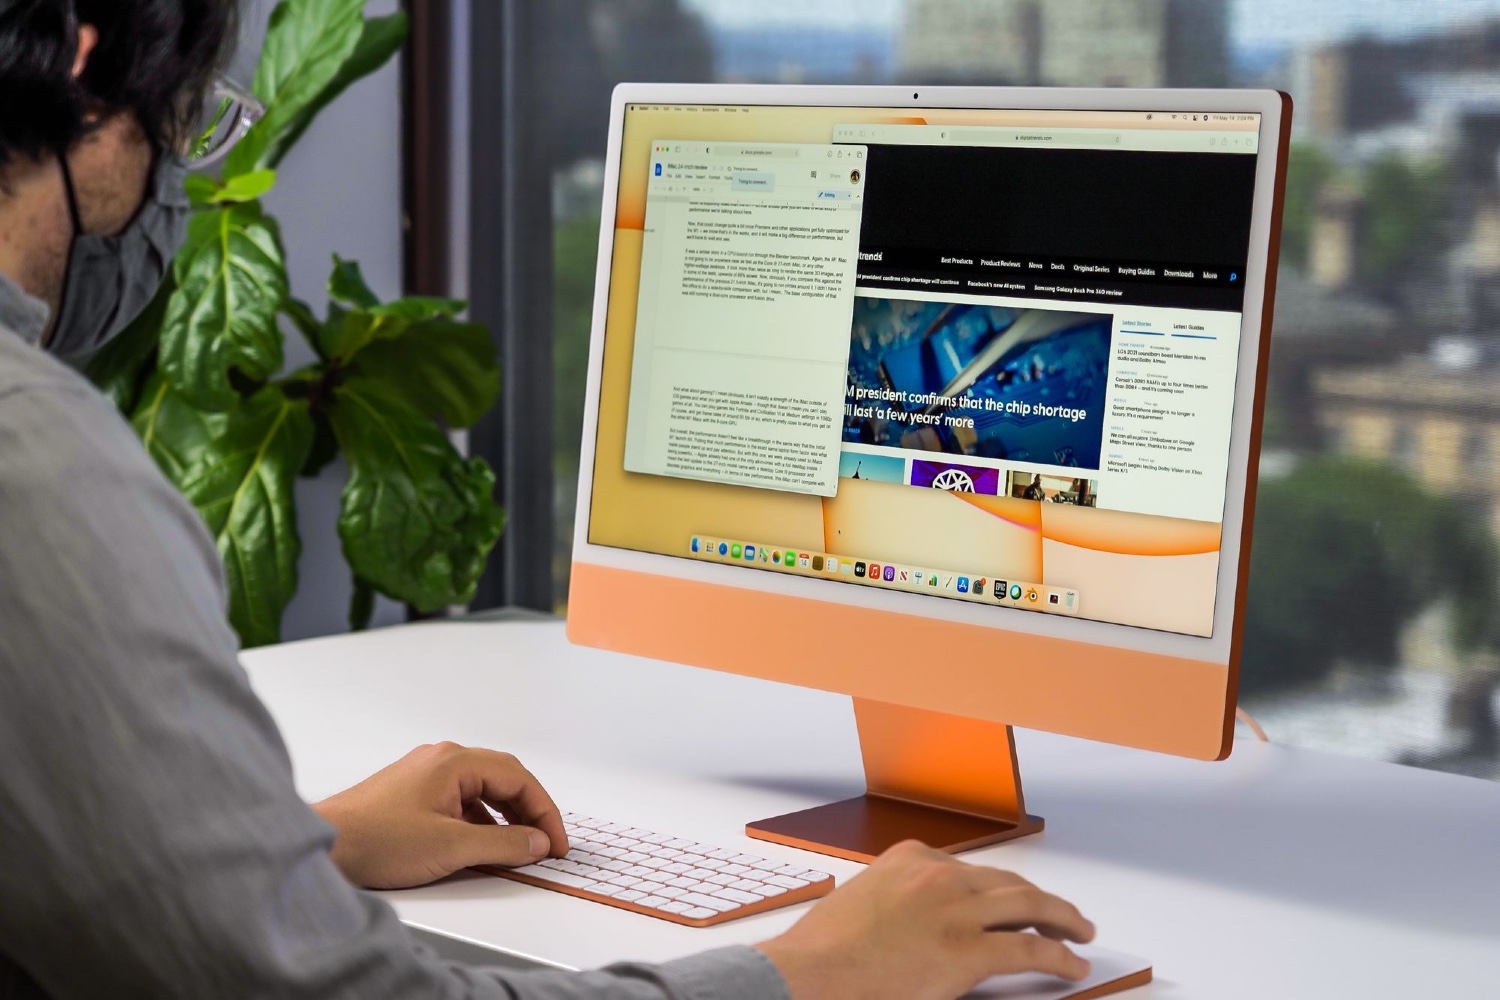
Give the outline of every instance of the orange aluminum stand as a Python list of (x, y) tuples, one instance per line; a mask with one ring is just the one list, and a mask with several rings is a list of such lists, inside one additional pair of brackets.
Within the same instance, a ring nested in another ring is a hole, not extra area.
[(914, 839), (952, 854), (1041, 831), (1044, 821), (1025, 812), (1012, 729), (1008, 725), (856, 698), (854, 705), (868, 788), (863, 796), (748, 824), (746, 830), (749, 837), (867, 864), (899, 841)]

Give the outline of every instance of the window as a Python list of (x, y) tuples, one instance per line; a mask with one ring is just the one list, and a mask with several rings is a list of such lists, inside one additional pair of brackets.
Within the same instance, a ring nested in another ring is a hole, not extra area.
[(565, 608), (609, 90), (619, 80), (1277, 87), (1291, 92), (1297, 104), (1285, 228), (1242, 680), (1242, 703), (1276, 740), (1500, 779), (1500, 625), (1495, 622), (1500, 485), (1492, 472), (1490, 437), (1500, 417), (1500, 323), (1500, 16), (1466, 0), (1335, 0), (1313, 5), (1286, 0), (858, 0), (559, 0), (529, 24), (549, 105), (530, 119), (520, 138), (545, 152), (551, 184), (552, 467), (523, 470), (554, 481), (552, 578), (556, 609)]

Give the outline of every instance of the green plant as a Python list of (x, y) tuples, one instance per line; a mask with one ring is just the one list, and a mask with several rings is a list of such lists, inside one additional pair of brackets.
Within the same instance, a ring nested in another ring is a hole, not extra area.
[[(350, 617), (353, 628), (367, 626), (377, 592), (425, 610), (468, 601), (503, 526), (503, 513), (493, 500), (494, 474), (481, 459), (466, 459), (454, 449), (444, 427), (469, 427), (494, 403), (500, 383), (495, 351), (485, 328), (456, 320), (466, 303), (427, 297), (381, 303), (366, 285), (357, 264), (335, 257), (324, 318), (290, 295), (278, 225), (258, 200), (273, 187), (281, 160), (323, 108), (354, 82), (384, 65), (404, 43), (406, 15), (365, 19), (364, 0), (283, 0), (273, 13), (252, 89), (268, 111), (230, 154), (218, 179), (193, 175), (187, 184), (195, 209), (185, 246), (151, 307), (89, 363), (89, 374), (130, 419), (152, 457), (205, 518), (223, 558), (230, 592), (230, 619), (246, 647), (278, 641), (283, 610), (297, 589), (298, 536), (294, 495), (296, 476), (315, 476), (340, 453), (350, 468), (337, 527), (356, 585)], [(309, 342), (318, 360), (305, 368), (283, 375), (284, 324)]]

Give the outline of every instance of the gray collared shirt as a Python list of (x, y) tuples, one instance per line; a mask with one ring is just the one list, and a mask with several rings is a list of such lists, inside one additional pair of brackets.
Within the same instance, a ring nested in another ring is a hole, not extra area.
[(329, 859), (334, 832), (296, 794), (284, 743), (237, 662), (237, 639), (225, 621), (225, 590), (217, 551), (200, 517), (160, 474), (122, 417), (90, 384), (36, 347), (48, 310), (0, 274), (0, 999), (117, 997), (250, 998), (510, 998), (514, 1000), (786, 1000), (787, 988), (773, 965), (755, 948), (728, 948), (660, 966), (622, 965), (591, 973), (512, 973), (446, 964), (414, 946), (388, 904), (349, 885)]

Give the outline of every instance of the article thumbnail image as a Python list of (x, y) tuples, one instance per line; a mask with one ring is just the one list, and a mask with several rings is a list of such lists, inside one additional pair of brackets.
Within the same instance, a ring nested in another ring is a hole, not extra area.
[(840, 467), (839, 474), (841, 478), (859, 479), (895, 483), (905, 483), (906, 464), (905, 459), (886, 455), (875, 455), (846, 451), (842, 451), (840, 458)]
[(912, 486), (934, 488), (957, 492), (997, 495), (1001, 471), (994, 468), (982, 467), (919, 459), (913, 461), (910, 482)]
[(1013, 470), (1008, 474), (1007, 493), (1014, 498), (1091, 507), (1097, 507), (1097, 480), (1052, 475)]
[(1099, 467), (1112, 318), (1106, 314), (864, 297), (855, 298), (845, 432), (846, 442), (1094, 470)]

